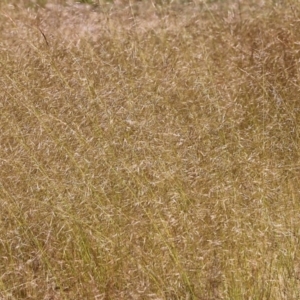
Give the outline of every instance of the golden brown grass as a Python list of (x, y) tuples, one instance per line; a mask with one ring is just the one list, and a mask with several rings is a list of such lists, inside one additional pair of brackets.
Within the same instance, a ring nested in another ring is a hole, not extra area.
[(0, 8), (0, 142), (0, 299), (255, 299), (300, 299), (300, 282), (299, 235), (300, 221), (299, 165), (300, 72), (300, 4), (286, 1), (152, 1), (147, 2), (119, 1), (112, 3), (97, 1), (98, 5), (67, 4), (62, 1), (16, 1), (1, 1)]

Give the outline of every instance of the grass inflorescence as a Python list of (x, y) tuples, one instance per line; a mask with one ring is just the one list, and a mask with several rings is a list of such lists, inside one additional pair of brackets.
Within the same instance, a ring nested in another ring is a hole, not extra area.
[(237, 299), (300, 299), (299, 229), (300, 225), (299, 145), (300, 31), (300, 5), (291, 1), (155, 1), (37, 1), (1, 1), (0, 8), (0, 142), (0, 299)]

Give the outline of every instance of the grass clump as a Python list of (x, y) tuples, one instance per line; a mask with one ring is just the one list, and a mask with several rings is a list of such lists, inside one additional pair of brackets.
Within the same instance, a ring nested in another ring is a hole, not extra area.
[(0, 248), (0, 299), (299, 299), (299, 132), (300, 105), (298, 100), (299, 88), (299, 5), (270, 1), (241, 1), (237, 4), (230, 1), (172, 1), (166, 2), (120, 1), (83, 5), (76, 3), (50, 0), (32, 10), (24, 0), (0, 4), (1, 115), (0, 182), (1, 239)]

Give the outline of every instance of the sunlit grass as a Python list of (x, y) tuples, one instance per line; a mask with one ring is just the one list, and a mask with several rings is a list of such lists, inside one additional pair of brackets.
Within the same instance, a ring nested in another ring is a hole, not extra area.
[(90, 4), (55, 1), (16, 1), (1, 1), (0, 8), (0, 142), (0, 229), (0, 299), (262, 299), (299, 299), (300, 262), (299, 258), (299, 116), (299, 53), (300, 49), (299, 4), (282, 4), (278, 1), (188, 1), (82, 1)]

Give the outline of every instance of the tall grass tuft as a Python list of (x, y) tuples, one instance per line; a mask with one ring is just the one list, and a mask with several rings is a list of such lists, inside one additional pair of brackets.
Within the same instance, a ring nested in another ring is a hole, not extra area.
[(0, 2), (0, 142), (0, 299), (226, 299), (300, 299), (299, 210), (300, 104), (299, 100), (300, 6), (295, 2), (270, 1), (88, 1), (12, 1)]

